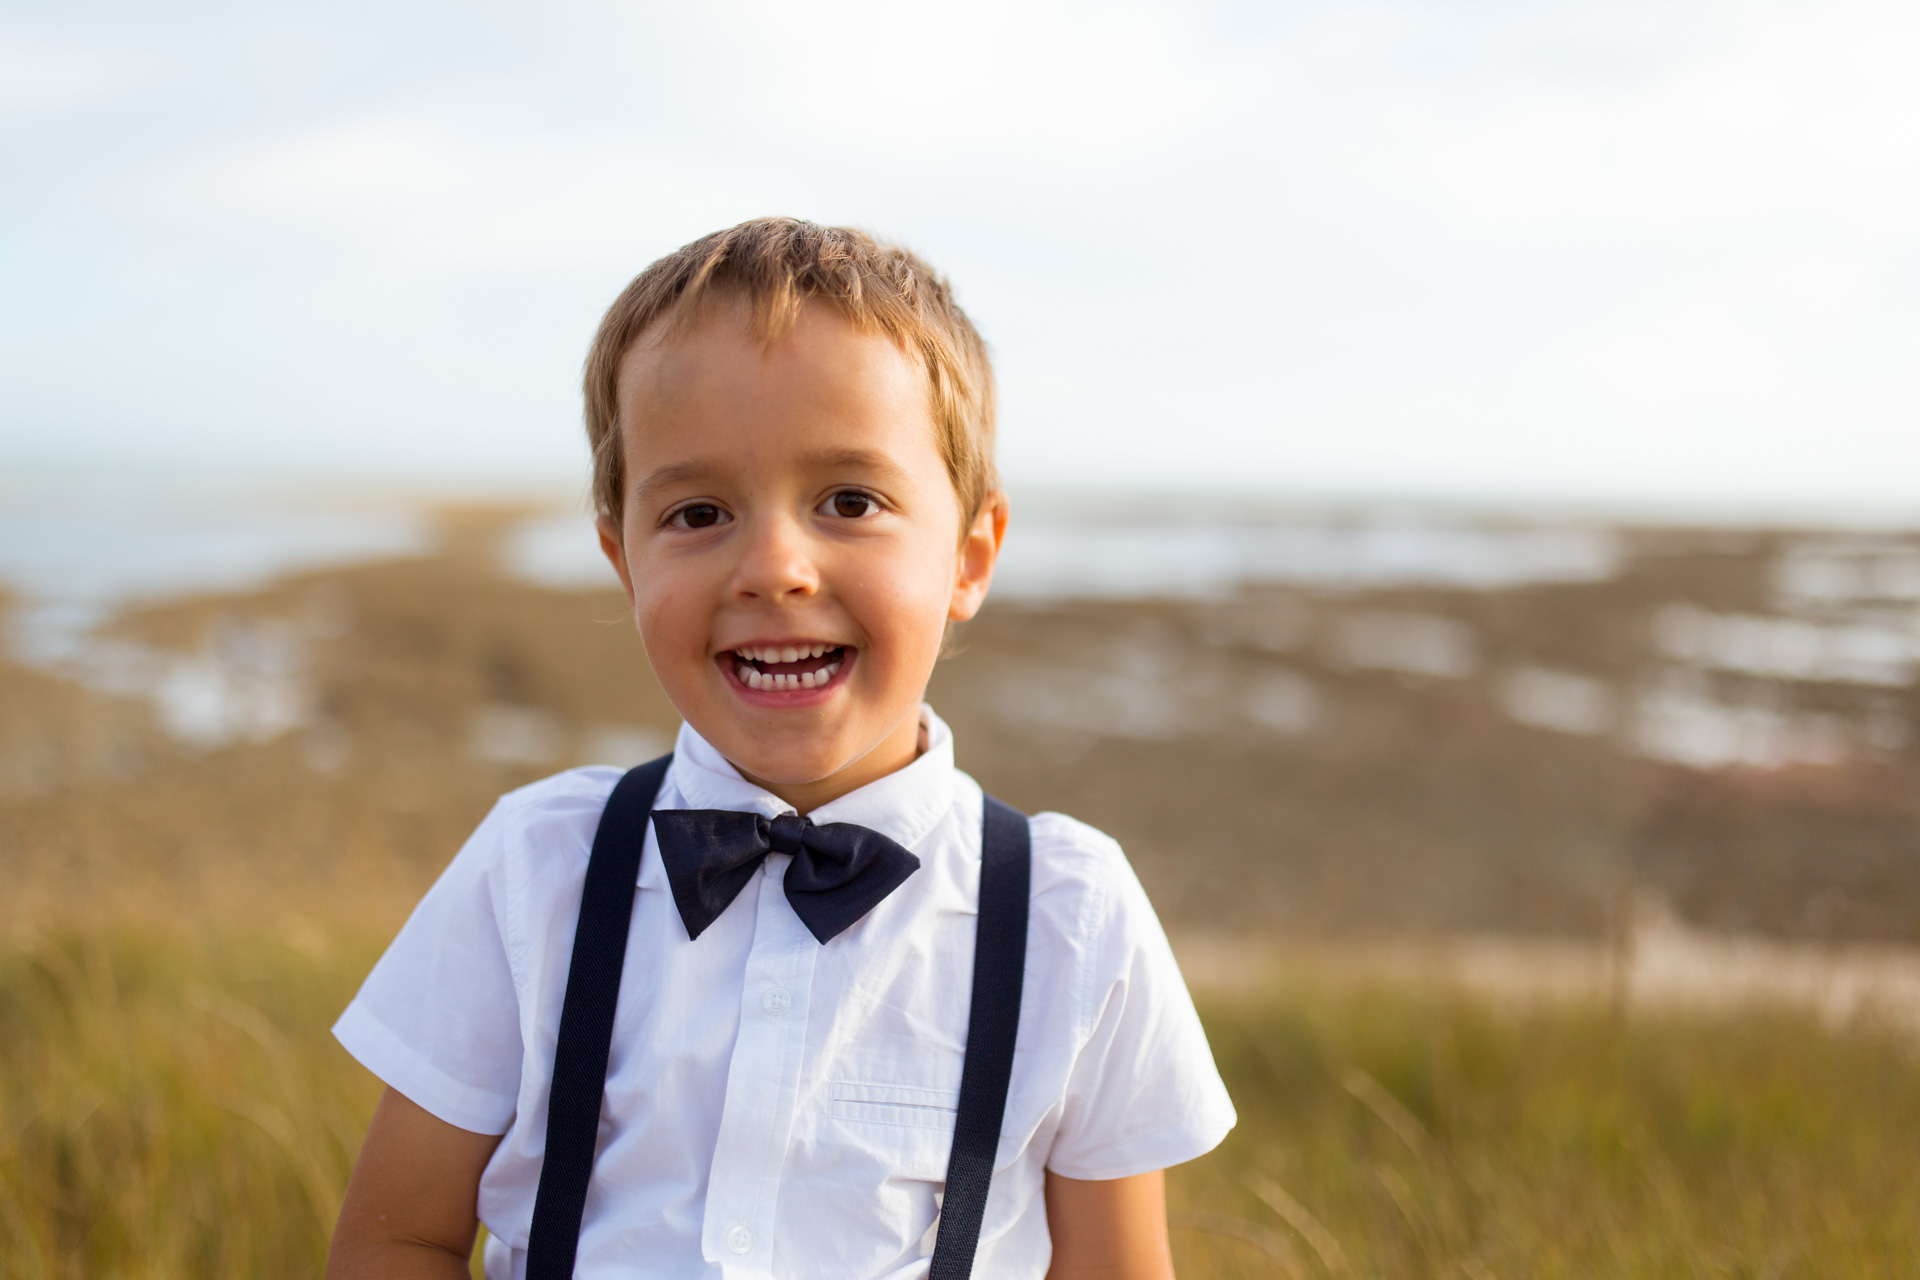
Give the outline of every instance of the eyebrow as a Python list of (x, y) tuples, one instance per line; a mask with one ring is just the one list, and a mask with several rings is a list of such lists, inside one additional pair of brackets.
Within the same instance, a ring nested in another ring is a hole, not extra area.
[(804, 456), (804, 465), (820, 470), (851, 470), (872, 473), (885, 482), (898, 483), (906, 478), (906, 472), (885, 454), (877, 451), (853, 448), (814, 452)]
[[(810, 470), (831, 471), (849, 470), (867, 473), (882, 483), (896, 485), (906, 478), (906, 472), (884, 453), (872, 450), (849, 448), (818, 451), (802, 455), (801, 464)], [(652, 471), (634, 487), (634, 497), (643, 502), (661, 489), (710, 481), (721, 476), (726, 468), (718, 463), (709, 461), (692, 461), (665, 465)]]
[(695, 483), (718, 476), (721, 470), (716, 464), (705, 462), (688, 462), (671, 464), (655, 469), (634, 487), (634, 497), (642, 502), (658, 490), (684, 484)]

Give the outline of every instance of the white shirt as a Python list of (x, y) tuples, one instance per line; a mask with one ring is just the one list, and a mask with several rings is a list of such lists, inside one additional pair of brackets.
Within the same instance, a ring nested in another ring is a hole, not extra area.
[[(853, 822), (886, 834), (920, 858), (922, 867), (860, 921), (822, 946), (791, 911), (781, 882), (789, 856), (776, 854), (697, 941), (687, 938), (651, 831), (645, 841), (613, 1037), (600, 1140), (577, 1253), (579, 1277), (902, 1279), (927, 1275), (960, 1085), (973, 955), (982, 821), (981, 789), (954, 766), (950, 731), (927, 709), (928, 749), (911, 765), (813, 811), (815, 823)], [(333, 1030), (346, 1049), (394, 1089), (455, 1127), (504, 1135), (479, 1184), (489, 1280), (521, 1278), (545, 1135), (551, 1068), (585, 867), (599, 818), (619, 770), (576, 768), (504, 796), (428, 893)], [(1051, 1258), (1042, 1192), (1045, 1168), (1076, 1179), (1121, 1178), (1183, 1162), (1214, 1148), (1236, 1119), (1160, 925), (1116, 843), (1061, 814), (1032, 819), (1032, 897), (1023, 1000), (1007, 1108), (974, 1274), (1041, 1278)], [(747, 781), (695, 732), (684, 726), (655, 806), (781, 814), (791, 807)]]

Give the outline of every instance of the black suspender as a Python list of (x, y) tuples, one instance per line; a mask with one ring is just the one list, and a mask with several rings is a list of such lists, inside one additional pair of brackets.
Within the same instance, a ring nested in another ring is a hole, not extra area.
[(526, 1280), (571, 1280), (597, 1139), (620, 979), (627, 944), (641, 853), (655, 796), (672, 760), (672, 754), (630, 770), (616, 785), (600, 818), (586, 872), (556, 1047), (544, 1156), (530, 1232)]
[(989, 796), (985, 798), (981, 878), (971, 1002), (958, 1107), (941, 1214), (928, 1280), (965, 1280), (971, 1273), (999, 1141), (1010, 1079), (1023, 986), (1030, 891), (1030, 833), (1026, 817)]
[[(630, 770), (616, 785), (599, 822), (586, 874), (557, 1040), (545, 1149), (528, 1246), (526, 1280), (571, 1280), (595, 1151), (617, 1000), (643, 843), (654, 800), (671, 762), (671, 755)], [(971, 1273), (1004, 1116), (1023, 986), (1030, 889), (1030, 835), (1025, 816), (986, 796), (974, 975), (958, 1109), (930, 1280), (965, 1280)]]

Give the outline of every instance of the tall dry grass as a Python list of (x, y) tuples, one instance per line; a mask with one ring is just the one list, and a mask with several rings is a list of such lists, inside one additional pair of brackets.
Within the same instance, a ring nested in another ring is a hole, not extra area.
[(1600, 1004), (1511, 1013), (1418, 987), (1327, 994), (1298, 987), (1208, 1010), (1209, 1037), (1241, 1112), (1241, 1125), (1217, 1153), (1178, 1172), (1172, 1194), (1190, 1276), (1659, 1277), (1913, 1276), (1920, 1263), (1920, 1076), (1910, 1044), (1867, 1027), (1827, 1030), (1805, 1017), (1750, 1011), (1718, 1018), (1618, 1018)]
[[(1170, 1192), (1178, 1258), (1186, 1280), (1239, 1277), (1911, 1276), (1920, 1254), (1920, 1072), (1906, 1046), (1863, 1029), (1830, 1033), (1807, 1021), (1749, 1013), (1717, 1021), (1616, 1021), (1601, 1009), (1566, 1008), (1513, 1015), (1412, 988), (1336, 993), (1297, 985), (1207, 1008), (1214, 1049), (1241, 1111), (1241, 1126), (1219, 1152), (1174, 1172)], [(293, 1277), (319, 1274), (332, 1216), (378, 1087), (330, 1041), (326, 1030), (383, 941), (351, 926), (266, 935), (240, 926), (200, 932), (121, 926), (16, 937), (0, 957), (0, 1273), (10, 1277)]]
[(328, 1039), (327, 1026), (378, 949), (374, 942), (314, 936), (304, 950), (244, 933), (202, 936), (121, 928), (20, 939), (0, 956), (0, 1273), (12, 1277), (256, 1277), (318, 1274), (339, 1199), (378, 1087)]

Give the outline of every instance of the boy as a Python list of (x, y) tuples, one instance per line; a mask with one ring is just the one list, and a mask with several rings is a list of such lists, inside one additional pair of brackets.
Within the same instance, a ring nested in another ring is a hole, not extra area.
[[(1158, 1280), (1171, 1274), (1160, 1171), (1216, 1146), (1235, 1118), (1161, 930), (1115, 843), (1054, 813), (1020, 821), (954, 768), (950, 732), (921, 700), (950, 623), (972, 617), (985, 596), (1008, 516), (992, 465), (993, 393), (985, 347), (938, 277), (914, 256), (846, 230), (766, 218), (706, 237), (647, 268), (609, 309), (586, 363), (586, 396), (601, 544), (619, 574), (654, 673), (685, 721), (671, 762), (655, 770), (576, 769), (505, 796), (428, 894), (335, 1028), (342, 1044), (387, 1083), (336, 1227), (329, 1276), (462, 1276), (479, 1221), (485, 1221), (489, 1278), (535, 1274), (670, 1277), (915, 1277), (937, 1275)], [(992, 1179), (949, 1179), (963, 1144), (983, 1141)], [(1030, 882), (1007, 907), (986, 880), (1014, 857)], [(1010, 1072), (979, 1029), (1009, 1007)], [(566, 1202), (562, 1137), (577, 1160), (577, 1195)], [(631, 925), (623, 939), (588, 921), (605, 909)], [(587, 1025), (599, 993), (601, 1065)]]

